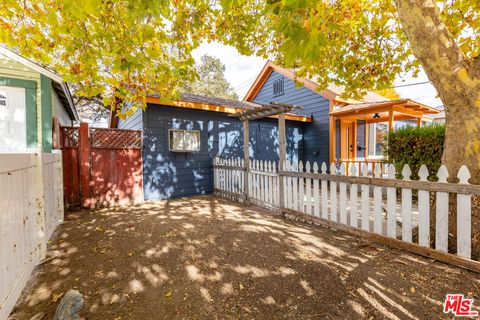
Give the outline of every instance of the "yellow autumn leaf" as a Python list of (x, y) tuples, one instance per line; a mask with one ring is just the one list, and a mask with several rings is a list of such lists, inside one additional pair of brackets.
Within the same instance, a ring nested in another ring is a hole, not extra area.
[(173, 292), (171, 291), (167, 291), (169, 292), (165, 293), (165, 297), (167, 298), (171, 298), (173, 294)]
[(52, 302), (56, 303), (63, 295), (64, 293), (62, 292), (60, 293), (54, 293), (52, 298)]

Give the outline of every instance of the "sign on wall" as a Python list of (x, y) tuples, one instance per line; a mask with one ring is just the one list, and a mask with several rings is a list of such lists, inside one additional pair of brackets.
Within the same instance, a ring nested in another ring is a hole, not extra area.
[(0, 107), (7, 107), (7, 95), (6, 91), (0, 91)]

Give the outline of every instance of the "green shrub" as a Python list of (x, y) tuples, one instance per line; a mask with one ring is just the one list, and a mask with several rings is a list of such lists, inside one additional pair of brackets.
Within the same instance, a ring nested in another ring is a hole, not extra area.
[(413, 126), (408, 126), (400, 129), (394, 132), (390, 132), (387, 136), (386, 143), (384, 149), (389, 163), (394, 163), (397, 174), (401, 174), (404, 164), (408, 163), (412, 171), (412, 179), (418, 179), (418, 171), (422, 163), (426, 165), (430, 173), (429, 180), (437, 180), (436, 174), (440, 166), (444, 147), (445, 133), (445, 125), (431, 125), (418, 128)]

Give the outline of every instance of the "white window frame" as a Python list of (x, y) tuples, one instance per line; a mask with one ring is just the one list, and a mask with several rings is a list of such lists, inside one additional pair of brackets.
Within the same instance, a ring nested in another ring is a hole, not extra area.
[[(376, 143), (377, 145), (376, 137), (377, 123), (367, 123), (368, 129), (368, 134), (366, 138), (366, 139), (368, 142), (368, 147), (366, 157), (368, 159), (378, 159), (380, 160), (385, 158), (384, 155), (377, 155), (376, 152)], [(373, 137), (373, 146), (370, 142), (370, 135), (373, 131), (374, 132)], [(370, 155), (370, 148), (373, 148), (374, 152), (374, 155)], [(372, 125), (374, 126), (374, 130), (371, 130), (370, 125)]]
[[(174, 152), (196, 152), (200, 151), (201, 145), (201, 138), (200, 131), (198, 130), (189, 130), (173, 129), (169, 129), (168, 132), (168, 141), (169, 151)], [(191, 148), (189, 150), (187, 145), (186, 147), (185, 134), (187, 133), (196, 135), (197, 137), (198, 142), (196, 148)], [(173, 146), (173, 135), (176, 135), (174, 134), (184, 135), (180, 139), (182, 146), (176, 146), (178, 147)]]

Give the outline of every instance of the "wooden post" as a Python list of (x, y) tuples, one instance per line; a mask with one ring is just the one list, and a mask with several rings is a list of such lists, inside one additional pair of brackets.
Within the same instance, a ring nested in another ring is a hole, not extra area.
[[(353, 131), (353, 139), (352, 143), (353, 147), (353, 160), (356, 160), (357, 156), (357, 151), (358, 147), (357, 142), (358, 137), (357, 136), (357, 121), (356, 119), (353, 123), (352, 129)], [(347, 166), (347, 172), (350, 170), (349, 166)]]
[(247, 119), (243, 121), (243, 128), (244, 150), (244, 166), (245, 164), (244, 187), (245, 200), (248, 204), (249, 200), (249, 196), (248, 192), (249, 188), (249, 120)]
[(420, 128), (422, 124), (422, 119), (420, 118), (415, 119), (417, 120), (417, 127)]
[[(283, 171), (285, 170), (284, 166), (286, 158), (286, 147), (285, 142), (286, 138), (285, 129), (285, 113), (283, 112), (278, 115), (279, 138), (279, 171)], [(284, 208), (284, 177), (279, 174), (279, 198), (280, 208)]]
[(329, 135), (330, 137), (330, 163), (333, 163), (336, 159), (336, 118), (332, 116), (330, 116), (330, 120), (329, 122), (330, 128), (329, 132), (330, 131)]
[(89, 128), (87, 123), (81, 123), (79, 131), (79, 145), (80, 175), (81, 202), (82, 207), (88, 208), (91, 204), (90, 193), (90, 147), (89, 132)]
[(389, 132), (393, 132), (395, 130), (394, 125), (394, 118), (393, 111), (389, 111), (389, 120), (388, 124)]

